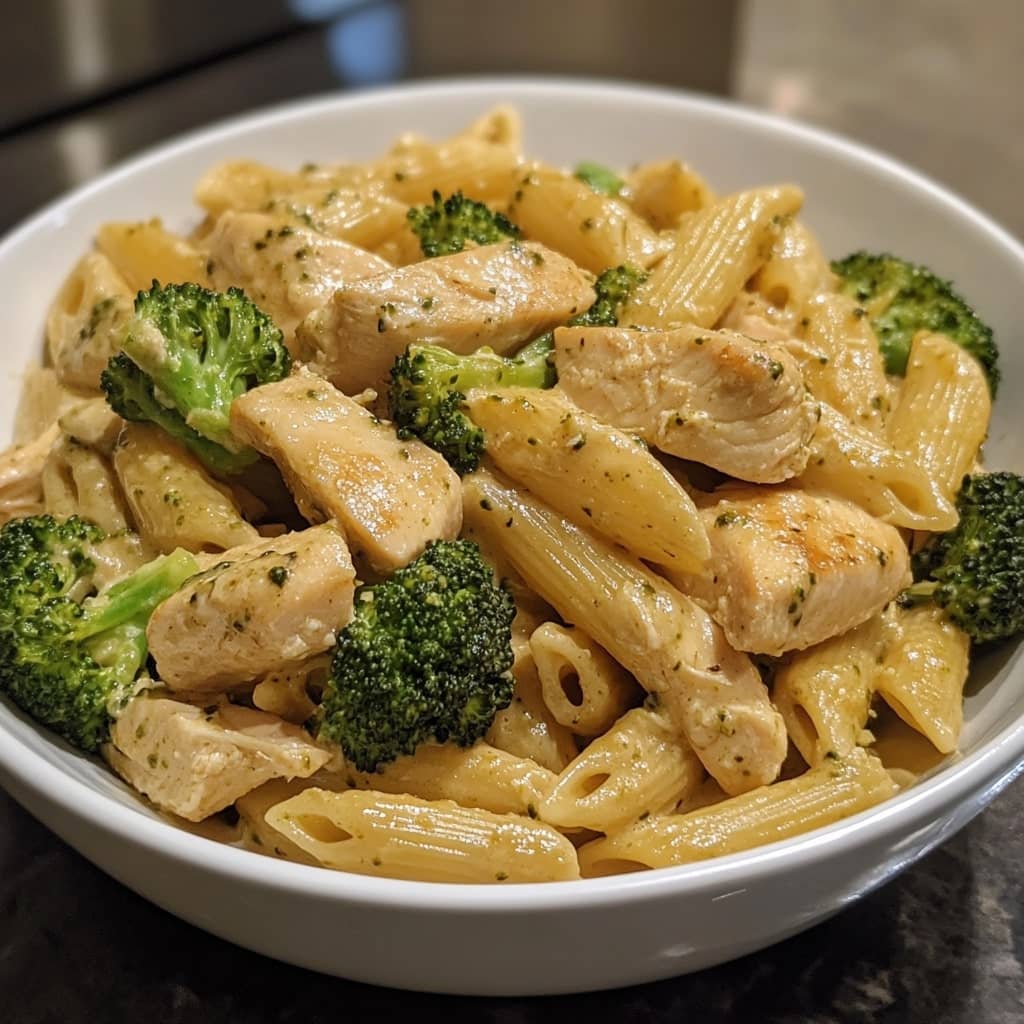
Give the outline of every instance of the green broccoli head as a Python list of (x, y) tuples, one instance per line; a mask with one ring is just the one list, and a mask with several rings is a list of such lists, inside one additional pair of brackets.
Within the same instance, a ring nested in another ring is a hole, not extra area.
[(460, 191), (443, 200), (440, 193), (434, 190), (433, 204), (409, 209), (407, 215), (411, 228), (418, 238), (423, 256), (429, 258), (461, 252), (469, 241), (480, 246), (495, 243), (507, 238), (520, 238), (520, 230), (502, 214), (492, 210), (483, 203), (465, 197)]
[(498, 711), (508, 706), (513, 695), (511, 623), (516, 609), (507, 588), (494, 584), (492, 571), (475, 544), (467, 541), (432, 542), (421, 556), (380, 584), (361, 587), (357, 593), (353, 621), (340, 633), (317, 722), (318, 737), (339, 744), (347, 759), (360, 770), (372, 771), (431, 740), (468, 746), (484, 735)]
[(200, 568), (193, 555), (180, 550), (151, 562), (98, 596), (93, 578), (95, 549), (106, 537), (98, 527), (75, 516), (62, 522), (45, 515), (12, 520), (0, 528), (0, 574), (6, 583), (0, 603), (0, 689), (29, 715), (83, 750), (94, 751), (108, 738), (111, 718), (137, 690), (148, 655), (145, 629), (154, 608)]
[(435, 345), (411, 345), (392, 367), (389, 395), (390, 413), (401, 438), (418, 438), (441, 454), (458, 473), (464, 474), (477, 468), (484, 449), (484, 433), (473, 424), (462, 408), (466, 392), (477, 387), (551, 387), (555, 382), (552, 335), (548, 334), (527, 346), (514, 358), (501, 357), (486, 347), (463, 357)]
[(279, 328), (237, 288), (220, 294), (191, 283), (161, 286), (155, 281), (152, 288), (136, 297), (134, 318), (127, 324), (120, 355), (114, 357), (102, 375), (102, 385), (112, 409), (125, 418), (153, 422), (191, 449), (214, 472), (238, 472), (257, 459), (256, 452), (240, 444), (230, 433), (229, 412), (235, 398), (254, 387), (287, 377), (292, 363)]
[[(466, 392), (474, 388), (515, 387), (549, 388), (558, 381), (553, 359), (554, 333), (544, 333), (511, 358), (498, 356), (487, 347), (465, 356), (434, 345), (411, 345), (392, 367), (389, 394), (390, 414), (401, 438), (418, 438), (441, 454), (460, 475), (476, 470), (485, 449), (484, 433), (470, 420), (463, 407)], [(634, 288), (646, 278), (645, 273), (624, 264), (604, 271), (594, 284), (596, 299), (589, 309), (568, 321), (571, 326), (616, 326), (620, 310)]]
[(592, 161), (583, 161), (577, 165), (574, 171), (574, 176), (585, 184), (593, 191), (597, 193), (612, 196), (618, 196), (625, 187), (625, 183), (621, 177), (605, 166)]
[(966, 476), (956, 503), (960, 520), (954, 530), (933, 536), (925, 547), (914, 555), (913, 566), (916, 583), (903, 594), (903, 601), (910, 604), (931, 601), (943, 608), (951, 620), (978, 643), (1002, 639), (1024, 632), (1024, 478), (1008, 471)]
[(619, 266), (606, 269), (597, 278), (594, 285), (595, 301), (586, 311), (573, 317), (569, 322), (569, 326), (602, 326), (613, 327), (618, 325), (619, 314), (635, 288), (647, 279), (646, 273), (629, 265), (624, 264)]
[(841, 278), (840, 290), (866, 307), (879, 341), (887, 372), (901, 375), (905, 372), (913, 336), (920, 330), (942, 333), (961, 346), (979, 361), (988, 379), (991, 392), (995, 395), (999, 383), (998, 352), (991, 330), (953, 289), (951, 283), (941, 279), (925, 268), (888, 254), (876, 254), (860, 251), (832, 263), (832, 269)]

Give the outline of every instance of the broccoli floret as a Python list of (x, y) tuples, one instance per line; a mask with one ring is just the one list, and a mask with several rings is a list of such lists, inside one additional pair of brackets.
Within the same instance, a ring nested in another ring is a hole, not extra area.
[(585, 161), (578, 164), (574, 171), (574, 176), (583, 182), (596, 193), (613, 196), (618, 196), (626, 185), (623, 179), (610, 169), (598, 163), (590, 161)]
[(913, 561), (915, 582), (902, 596), (903, 603), (912, 604), (931, 601), (943, 608), (950, 619), (978, 643), (1002, 639), (1024, 632), (1024, 478), (1008, 471), (966, 476), (957, 500), (960, 523), (951, 531), (933, 536), (925, 547), (915, 554)]
[(339, 635), (317, 723), (318, 737), (339, 744), (347, 759), (360, 770), (372, 771), (430, 740), (468, 746), (484, 735), (498, 711), (510, 705), (513, 690), (511, 636), (514, 602), (506, 587), (494, 584), (492, 572), (474, 543), (467, 541), (433, 541), (421, 556), (383, 582), (357, 590), (353, 619)]
[(506, 238), (520, 238), (520, 229), (502, 214), (492, 210), (483, 203), (465, 197), (460, 191), (443, 200), (440, 193), (434, 190), (432, 205), (410, 208), (406, 215), (413, 231), (419, 239), (423, 255), (429, 258), (461, 252), (468, 242), (484, 245), (499, 242)]
[(552, 361), (553, 339), (548, 333), (529, 345), (513, 358), (500, 357), (487, 347), (462, 356), (435, 345), (410, 345), (392, 366), (389, 398), (391, 415), (401, 439), (418, 438), (442, 454), (452, 467), (462, 475), (477, 468), (484, 449), (484, 436), (462, 409), (466, 391), (481, 387), (552, 387), (556, 376)]
[(953, 289), (951, 283), (941, 279), (926, 268), (888, 254), (876, 254), (860, 251), (832, 263), (832, 270), (841, 277), (840, 290), (862, 304), (870, 316), (885, 362), (887, 372), (901, 375), (905, 373), (912, 340), (917, 331), (926, 330), (945, 334), (976, 358), (983, 367), (994, 397), (999, 383), (998, 352), (991, 330)]
[[(402, 439), (418, 438), (441, 454), (459, 474), (475, 471), (485, 449), (484, 435), (462, 409), (467, 390), (489, 387), (553, 387), (558, 377), (553, 363), (554, 333), (546, 332), (510, 358), (498, 356), (488, 347), (462, 357), (436, 345), (410, 345), (392, 366), (389, 399), (390, 414)], [(603, 271), (595, 283), (596, 300), (589, 309), (568, 321), (571, 326), (616, 326), (618, 312), (631, 290), (647, 276), (630, 266), (620, 266)]]
[(569, 320), (569, 326), (617, 326), (619, 314), (634, 289), (648, 278), (646, 273), (629, 265), (621, 265), (604, 270), (598, 277), (594, 285), (596, 296), (594, 303), (585, 311)]
[(255, 451), (239, 443), (230, 433), (229, 414), (233, 400), (253, 387), (285, 378), (292, 364), (280, 329), (237, 288), (221, 294), (191, 283), (162, 286), (155, 282), (149, 292), (140, 292), (135, 301), (135, 315), (126, 328), (121, 353), (112, 359), (102, 376), (102, 387), (113, 410), (127, 419), (153, 422), (191, 449), (210, 469), (220, 473), (238, 472), (258, 459)]
[(0, 576), (5, 582), (0, 604), (0, 689), (28, 714), (83, 750), (94, 751), (108, 738), (110, 721), (140, 687), (148, 654), (145, 628), (154, 609), (200, 569), (193, 555), (182, 550), (157, 558), (97, 596), (93, 577), (93, 550), (106, 536), (98, 527), (75, 516), (60, 522), (46, 515), (11, 520), (0, 529)]

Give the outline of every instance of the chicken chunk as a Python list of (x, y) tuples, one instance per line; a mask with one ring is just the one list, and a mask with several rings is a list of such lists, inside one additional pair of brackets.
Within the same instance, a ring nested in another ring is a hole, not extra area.
[(842, 499), (815, 495), (791, 488), (730, 487), (718, 493), (716, 502), (700, 512), (711, 542), (713, 574), (706, 575), (671, 572), (666, 575), (707, 610), (722, 627), (731, 645), (741, 651), (777, 655), (789, 650), (804, 649), (857, 626), (881, 610), (910, 582), (908, 552), (897, 530)]
[(455, 538), (461, 525), (461, 499), (458, 478), (441, 456), (418, 441), (400, 441), (392, 428), (317, 375), (301, 371), (282, 381), (259, 387), (236, 399), (231, 410), (232, 432), (274, 460), (282, 472), (302, 514), (313, 523), (334, 517), (347, 537), (357, 563), (383, 573), (405, 565), (422, 552), (429, 540)]
[(349, 622), (352, 614), (355, 574), (346, 544), (333, 523), (229, 549), (215, 566), (196, 575), (154, 611), (146, 632), (160, 679), (173, 690), (215, 692), (248, 683), (270, 673), (296, 664), (334, 645), (336, 632)]
[(201, 821), (232, 803), (271, 779), (307, 778), (331, 760), (331, 753), (315, 743), (307, 733), (264, 712), (223, 703), (207, 710), (164, 697), (144, 696), (131, 701), (112, 727), (111, 742), (104, 747), (103, 756), (118, 774), (160, 808), (191, 821)]
[(271, 316), (289, 339), (303, 317), (325, 305), (336, 290), (361, 279), (389, 271), (391, 265), (380, 257), (342, 240), (329, 238), (308, 228), (293, 226), (277, 217), (266, 214), (231, 211), (223, 212), (204, 244), (209, 252), (211, 280), (220, 291), (235, 286), (244, 289), (251, 299)]
[(578, 405), (610, 424), (639, 434), (650, 444), (667, 453), (704, 464), (743, 480), (762, 483), (783, 481), (799, 474), (805, 467), (818, 416), (817, 404), (807, 390), (798, 364), (782, 346), (761, 343), (735, 333), (684, 326), (668, 331), (641, 331), (611, 328), (560, 328), (556, 333), (556, 358), (560, 385)]
[(354, 393), (370, 388), (382, 389), (395, 358), (412, 342), (437, 344), (463, 354), (487, 344), (501, 354), (559, 324), (591, 305), (595, 297), (586, 274), (568, 259), (537, 243), (504, 242), (422, 261), (340, 288), (327, 306), (305, 319), (296, 330), (296, 353), (345, 392)]

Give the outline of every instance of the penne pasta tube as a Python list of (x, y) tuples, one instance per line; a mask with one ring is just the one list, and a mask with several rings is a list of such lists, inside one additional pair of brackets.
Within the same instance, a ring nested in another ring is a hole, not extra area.
[(685, 213), (701, 209), (714, 202), (714, 195), (702, 177), (686, 164), (678, 160), (663, 160), (641, 164), (628, 174), (626, 197), (631, 208), (648, 222), (656, 231), (676, 229)]
[(520, 608), (514, 621), (512, 645), (514, 656), (512, 670), (515, 681), (512, 701), (508, 707), (498, 712), (485, 737), (490, 746), (531, 761), (543, 768), (558, 774), (578, 753), (573, 735), (569, 729), (557, 721), (545, 702), (534, 658), (530, 649), (528, 625), (536, 621), (534, 615)]
[(890, 444), (930, 474), (948, 501), (954, 502), (964, 476), (972, 469), (987, 434), (991, 412), (991, 394), (982, 367), (965, 349), (942, 334), (920, 333), (913, 340), (905, 377), (899, 389), (896, 408), (887, 427)]
[(371, 773), (352, 772), (353, 787), (394, 794), (405, 793), (428, 800), (452, 800), (464, 807), (482, 809), (497, 814), (521, 814), (536, 818), (539, 805), (556, 783), (557, 775), (527, 758), (514, 755), (481, 741), (466, 749), (453, 744), (423, 744), (411, 755), (403, 756)]
[(845, 295), (826, 293), (816, 296), (802, 307), (802, 340), (790, 343), (789, 350), (800, 362), (807, 385), (815, 396), (830, 405), (859, 427), (877, 436), (883, 432), (890, 405), (890, 390), (877, 340), (869, 320), (854, 300)]
[(471, 391), (465, 398), (470, 417), (487, 435), (487, 453), (498, 468), (580, 526), (592, 529), (625, 547), (637, 557), (683, 569), (701, 570), (710, 553), (708, 538), (693, 501), (665, 469), (636, 438), (610, 426), (576, 406), (562, 391), (528, 388)]
[(652, 817), (617, 834), (591, 842), (578, 851), (584, 878), (643, 868), (660, 868), (689, 863), (750, 849), (771, 842), (787, 839), (838, 821), (869, 808), (895, 794), (897, 788), (878, 759), (859, 747), (845, 755), (829, 758), (819, 766), (791, 780), (768, 786), (687, 814)]
[(499, 547), (528, 584), (550, 603), (565, 620), (583, 628), (649, 691), (659, 696), (709, 771), (729, 793), (740, 793), (773, 780), (786, 753), (785, 730), (751, 661), (728, 646), (721, 630), (702, 609), (637, 560), (564, 519), (532, 497), (519, 492), (489, 473), (479, 472), (463, 479), (464, 517), (471, 534), (479, 532)]
[(157, 427), (139, 423), (128, 423), (122, 429), (113, 458), (113, 465), (138, 531), (144, 540), (159, 552), (167, 554), (180, 546), (192, 552), (219, 551), (260, 540), (257, 530), (243, 519), (230, 490), (213, 479), (194, 456)]
[(52, 448), (42, 469), (41, 479), (45, 510), (48, 514), (61, 518), (77, 515), (92, 521), (107, 533), (117, 533), (129, 528), (129, 516), (122, 490), (107, 458), (71, 437), (63, 436)]
[(693, 324), (707, 329), (716, 323), (749, 279), (768, 260), (784, 220), (799, 211), (803, 198), (802, 192), (794, 186), (782, 185), (740, 192), (684, 217), (673, 238), (674, 246), (653, 270), (645, 283), (637, 288), (618, 318), (622, 324), (665, 329), (683, 324)]
[(569, 628), (547, 621), (531, 634), (529, 643), (540, 681), (544, 702), (558, 722), (578, 735), (597, 736), (609, 729), (623, 713), (637, 702), (638, 689), (635, 682), (615, 660), (580, 629)]
[(844, 755), (867, 739), (864, 732), (869, 716), (873, 687), (885, 641), (886, 630), (881, 616), (875, 616), (858, 627), (793, 656), (776, 674), (772, 691), (773, 701), (785, 721), (788, 734), (807, 764), (813, 767), (822, 763), (831, 754)]
[(325, 867), (365, 874), (430, 881), (472, 883), (507, 881), (511, 883), (567, 880), (579, 877), (576, 853), (571, 843), (553, 828), (533, 819), (461, 807), (452, 801), (427, 801), (416, 797), (368, 791), (332, 792), (311, 788), (275, 806), (264, 814), (268, 824)]
[(146, 222), (109, 222), (101, 226), (97, 233), (97, 247), (113, 264), (133, 291), (147, 290), (156, 279), (162, 284), (174, 284), (190, 282), (208, 286), (210, 270), (206, 256), (187, 240), (167, 230), (158, 217)]
[(554, 169), (533, 165), (515, 185), (509, 206), (509, 216), (519, 227), (526, 238), (537, 241), (568, 257), (579, 266), (596, 274), (610, 267), (626, 264), (643, 269), (650, 267), (667, 252), (668, 244), (621, 199), (597, 193), (577, 178)]
[(895, 636), (889, 643), (876, 683), (878, 693), (903, 721), (926, 737), (940, 753), (950, 753), (956, 749), (963, 720), (963, 688), (967, 678), (970, 647), (970, 639), (961, 629), (947, 619), (943, 610), (931, 605), (894, 609)]
[(799, 481), (806, 489), (830, 492), (849, 499), (883, 521), (908, 529), (944, 532), (957, 524), (957, 514), (954, 505), (943, 493), (939, 483), (926, 469), (867, 430), (856, 425), (826, 403), (821, 403), (821, 418), (811, 444), (811, 454)]
[(624, 715), (603, 735), (593, 741), (558, 777), (554, 787), (539, 804), (540, 819), (560, 828), (584, 828), (607, 833), (623, 828), (631, 822), (673, 807), (694, 792), (705, 776), (700, 760), (665, 713), (645, 708), (635, 708)]

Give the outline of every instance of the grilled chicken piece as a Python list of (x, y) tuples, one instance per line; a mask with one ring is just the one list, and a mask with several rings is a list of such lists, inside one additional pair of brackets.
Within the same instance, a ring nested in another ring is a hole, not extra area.
[(191, 821), (201, 821), (271, 779), (307, 778), (329, 761), (332, 754), (315, 743), (306, 732), (263, 712), (222, 702), (210, 711), (164, 697), (144, 696), (131, 701), (112, 727), (110, 743), (104, 747), (103, 755), (117, 773), (160, 808)]
[(204, 244), (209, 253), (211, 280), (220, 291), (235, 286), (244, 289), (251, 299), (271, 316), (289, 340), (298, 323), (309, 314), (325, 305), (336, 290), (361, 279), (386, 272), (391, 265), (380, 257), (342, 240), (329, 238), (308, 228), (293, 226), (272, 215), (228, 210), (222, 214)]
[(662, 451), (712, 467), (739, 479), (761, 483), (782, 481), (799, 474), (805, 466), (818, 415), (817, 403), (806, 390), (799, 365), (782, 346), (761, 343), (735, 333), (684, 326), (668, 331), (640, 331), (614, 328), (561, 328), (555, 334), (559, 384), (578, 405), (611, 425), (635, 432)]
[(232, 433), (275, 460), (304, 516), (314, 523), (334, 517), (346, 535), (357, 563), (383, 573), (408, 564), (433, 539), (454, 539), (461, 525), (461, 499), (458, 478), (441, 456), (416, 440), (399, 441), (393, 429), (319, 376), (303, 370), (284, 380), (254, 389), (234, 401), (231, 412)]
[(298, 664), (335, 644), (335, 633), (351, 619), (355, 574), (346, 544), (334, 524), (328, 524), (227, 550), (214, 566), (196, 575), (154, 611), (146, 632), (160, 678), (171, 690), (218, 691), (251, 682), (277, 670)]
[(680, 588), (702, 605), (723, 628), (731, 645), (739, 650), (773, 655), (810, 646), (851, 629), (875, 615), (910, 582), (908, 552), (897, 530), (840, 498), (818, 496), (790, 488), (760, 488), (736, 486), (718, 492), (715, 503), (700, 511), (711, 542), (713, 575), (666, 573)]
[(424, 260), (339, 289), (325, 308), (306, 318), (296, 330), (297, 355), (348, 394), (368, 388), (382, 389), (394, 360), (413, 342), (438, 344), (463, 355), (487, 344), (500, 354), (556, 326), (592, 304), (595, 296), (585, 273), (565, 257), (537, 243), (506, 242), (470, 249), (453, 255)]

